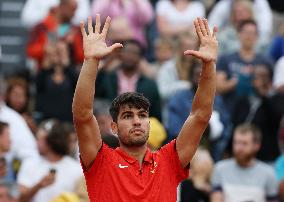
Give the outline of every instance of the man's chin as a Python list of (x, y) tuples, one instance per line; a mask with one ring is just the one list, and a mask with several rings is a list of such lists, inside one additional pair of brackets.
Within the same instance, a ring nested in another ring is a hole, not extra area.
[(140, 139), (135, 139), (131, 140), (126, 143), (122, 143), (125, 145), (129, 147), (139, 147), (143, 146), (147, 143), (147, 139), (149, 138), (138, 138)]
[(248, 163), (251, 159), (252, 158), (242, 156), (240, 157), (241, 156), (236, 156), (235, 158), (238, 164), (243, 165)]

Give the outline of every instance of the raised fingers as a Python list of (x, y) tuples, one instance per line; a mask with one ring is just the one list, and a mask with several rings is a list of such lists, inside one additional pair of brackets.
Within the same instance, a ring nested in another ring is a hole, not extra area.
[(199, 26), (201, 30), (203, 36), (208, 36), (208, 34), (207, 34), (205, 26), (202, 19), (201, 18), (197, 18)]
[(86, 30), (85, 32), (84, 21), (81, 21), (80, 24), (81, 33), (83, 37), (86, 37), (87, 35)]
[(102, 32), (103, 37), (106, 38), (107, 33), (110, 25), (111, 19), (108, 15), (108, 17), (106, 19)]
[(108, 48), (112, 51), (111, 52), (116, 49), (124, 47), (123, 46), (123, 45), (119, 43), (116, 43), (114, 44)]
[(96, 33), (100, 33), (101, 22), (100, 21), (100, 16), (98, 13), (96, 16), (95, 32)]
[(200, 26), (197, 19), (193, 21), (195, 22), (194, 23), (195, 29), (199, 39), (201, 39), (203, 36), (203, 34), (202, 34)]
[(88, 32), (89, 34), (93, 33), (92, 19), (90, 15), (88, 18)]
[(208, 36), (211, 36), (210, 32), (210, 28), (209, 28), (207, 19), (203, 18), (203, 21), (202, 19), (204, 26), (205, 24), (205, 30)]

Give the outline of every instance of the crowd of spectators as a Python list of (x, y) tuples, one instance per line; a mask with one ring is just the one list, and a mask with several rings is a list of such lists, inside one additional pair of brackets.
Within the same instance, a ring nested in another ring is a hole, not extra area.
[(100, 13), (102, 23), (109, 15), (112, 19), (107, 44), (118, 42), (124, 44), (122, 48), (101, 61), (97, 78), (94, 114), (96, 115), (104, 142), (115, 149), (119, 144), (117, 136), (110, 131), (111, 118), (108, 111), (111, 101), (119, 94), (130, 91), (143, 93), (151, 102), (150, 113), (151, 128), (148, 144), (153, 151), (158, 149), (176, 137), (191, 110), (192, 101), (198, 86), (202, 63), (191, 56), (184, 56), (183, 52), (188, 49), (199, 49), (198, 39), (194, 31), (193, 20), (197, 17), (204, 17), (208, 19), (210, 26), (218, 26), (219, 55), (216, 66), (217, 72), (217, 89), (213, 112), (208, 127), (203, 136), (200, 147), (191, 163), (189, 177), (178, 186), (178, 201), (202, 202), (263, 201), (284, 201), (284, 33), (284, 3), (265, 0), (100, 0), (27, 0), (21, 13), (21, 22), (30, 32), (26, 47), (26, 59), (31, 62), (26, 74), (0, 75), (0, 202), (46, 202), (55, 201), (83, 202), (88, 201), (87, 193), (80, 162), (75, 129), (72, 125), (72, 99), (81, 66), (84, 59), (79, 22)]

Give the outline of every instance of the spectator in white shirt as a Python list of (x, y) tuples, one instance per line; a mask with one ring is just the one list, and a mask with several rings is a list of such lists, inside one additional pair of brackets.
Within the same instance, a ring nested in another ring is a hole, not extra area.
[[(269, 42), (271, 36), (272, 30), (272, 12), (268, 3), (266, 0), (254, 0), (253, 3), (253, 11), (255, 14), (255, 19), (257, 23), (258, 29), (259, 27), (260, 38), (262, 41)], [(220, 31), (221, 30), (227, 25), (229, 24), (230, 16), (232, 9), (233, 2), (237, 0), (220, 0), (213, 8), (208, 17), (209, 23), (211, 26), (214, 25), (218, 27)]]
[(3, 100), (3, 96), (5, 95), (5, 88), (6, 84), (3, 79), (0, 78), (0, 121), (6, 122), (9, 124), (11, 137), (11, 154), (16, 158), (21, 161), (22, 161), (30, 157), (37, 157), (38, 155), (38, 151), (36, 146), (36, 142), (34, 136), (23, 118), (15, 111), (7, 106), (6, 105)]
[[(46, 0), (48, 1), (40, 0), (27, 0), (22, 11), (21, 16), (21, 21), (23, 25), (29, 28), (33, 27), (40, 22), (46, 17), (49, 12), (49, 10), (59, 5), (60, 1), (61, 0)], [(75, 24), (79, 25), (80, 21), (85, 19), (89, 16), (90, 12), (90, 1), (88, 0), (77, 0), (77, 4), (78, 6), (72, 21)]]
[(186, 0), (159, 0), (157, 3), (156, 7), (157, 23), (158, 30), (161, 35), (174, 36), (178, 34), (179, 33), (186, 31), (191, 27), (193, 26), (193, 22), (196, 17), (204, 17), (205, 15), (205, 8), (202, 3), (198, 1)]
[(41, 202), (49, 202), (64, 192), (74, 192), (76, 183), (83, 173), (79, 162), (69, 156), (69, 131), (63, 123), (53, 120), (49, 120), (40, 124), (37, 134), (37, 139), (39, 150), (41, 154), (39, 158), (26, 161), (21, 167), (18, 175), (17, 182), (19, 186), (20, 197), (20, 201)]

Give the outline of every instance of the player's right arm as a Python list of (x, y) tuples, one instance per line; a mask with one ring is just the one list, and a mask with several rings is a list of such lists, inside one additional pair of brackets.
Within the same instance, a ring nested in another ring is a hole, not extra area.
[(107, 18), (104, 26), (101, 32), (100, 16), (96, 14), (96, 21), (95, 30), (93, 29), (91, 16), (88, 19), (88, 35), (85, 30), (84, 23), (85, 22), (81, 22), (81, 30), (83, 38), (84, 57), (85, 58), (79, 77), (76, 87), (72, 106), (73, 120), (78, 138), (79, 144), (80, 154), (82, 162), (85, 168), (89, 168), (96, 157), (97, 154), (102, 145), (101, 135), (99, 129), (97, 121), (93, 113), (93, 108), (95, 89), (95, 82), (98, 70), (98, 65), (101, 58), (110, 54), (114, 49), (122, 47), (122, 45), (117, 43), (109, 47), (107, 47), (105, 40), (111, 21), (110, 17)]

